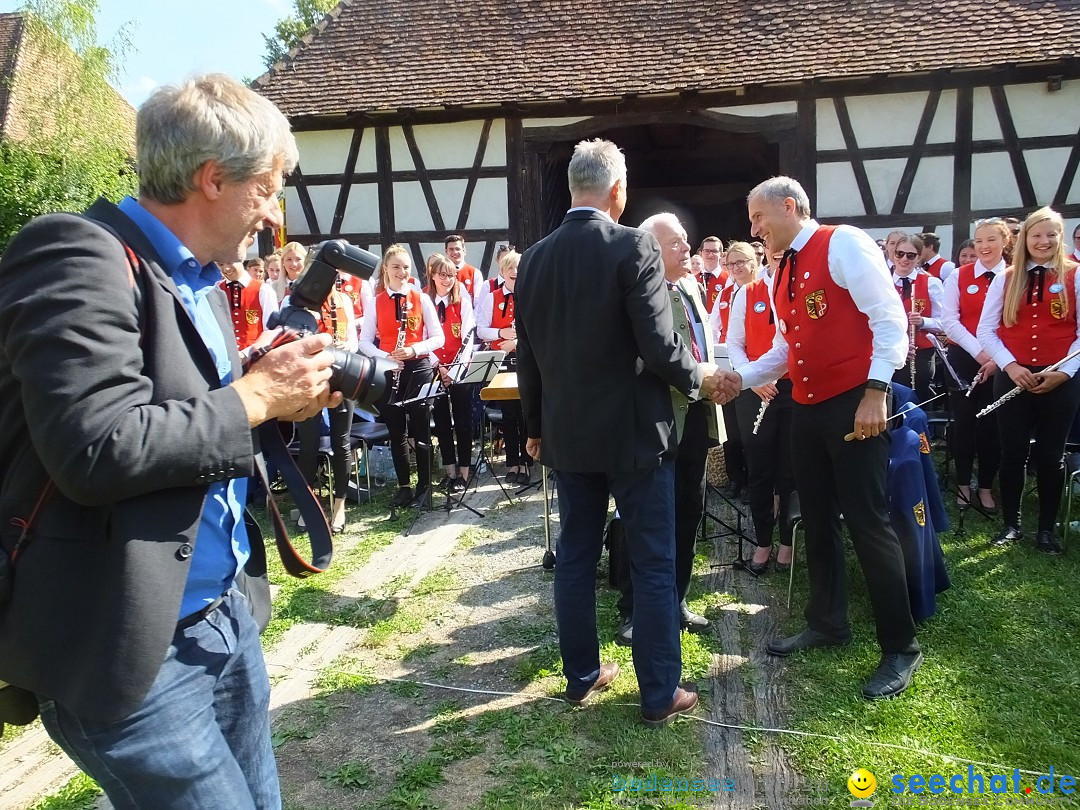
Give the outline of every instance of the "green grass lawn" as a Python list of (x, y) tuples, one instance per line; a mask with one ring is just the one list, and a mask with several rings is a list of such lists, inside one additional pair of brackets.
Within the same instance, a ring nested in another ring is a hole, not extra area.
[[(865, 583), (853, 555), (849, 556), (850, 612), (855, 638), (851, 648), (814, 652), (793, 656), (784, 676), (794, 728), (844, 738), (844, 742), (784, 737), (799, 770), (808, 777), (827, 778), (838, 807), (851, 801), (843, 787), (852, 771), (863, 766), (877, 776), (879, 801), (891, 795), (893, 774), (968, 774), (968, 765), (919, 752), (926, 751), (990, 764), (973, 768), (987, 777), (1017, 768), (1047, 773), (1080, 775), (1080, 601), (1076, 598), (1080, 548), (1075, 543), (1067, 556), (1052, 559), (1035, 551), (1030, 541), (1012, 548), (992, 548), (988, 542), (1001, 520), (972, 515), (967, 517), (965, 537), (950, 532), (940, 536), (953, 586), (938, 597), (938, 612), (917, 631), (926, 661), (908, 692), (892, 701), (866, 702), (858, 692), (877, 663), (878, 654)], [(786, 625), (794, 632), (803, 626), (800, 606)], [(806, 597), (805, 578), (803, 582), (793, 605), (802, 606)], [(1022, 776), (1021, 789), (1035, 786), (1035, 776)], [(897, 745), (900, 750), (879, 748), (874, 743)]]

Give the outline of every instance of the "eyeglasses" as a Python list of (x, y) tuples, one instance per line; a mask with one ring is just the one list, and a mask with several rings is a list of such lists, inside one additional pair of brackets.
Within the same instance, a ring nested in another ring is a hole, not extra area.
[(733, 268), (744, 268), (750, 265), (749, 260), (742, 259), (738, 260), (727, 260), (727, 266)]
[(894, 253), (895, 258), (900, 259), (905, 258), (909, 260), (914, 260), (918, 257), (918, 253), (914, 251), (907, 251), (895, 250)]
[(720, 251), (717, 249), (703, 248), (699, 251), (703, 254), (719, 254)]
[(433, 273), (433, 276), (449, 279), (451, 278), (455, 278), (456, 274), (455, 273), (445, 272), (437, 272)]

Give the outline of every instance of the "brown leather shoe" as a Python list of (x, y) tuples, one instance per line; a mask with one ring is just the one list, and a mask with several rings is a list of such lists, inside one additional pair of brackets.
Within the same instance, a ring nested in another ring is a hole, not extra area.
[(666, 709), (658, 711), (642, 711), (642, 717), (644, 724), (650, 727), (662, 727), (667, 725), (677, 716), (692, 710), (698, 705), (698, 693), (697, 686), (692, 683), (685, 683), (676, 689), (672, 704)]
[(572, 695), (568, 690), (565, 694), (565, 700), (573, 706), (586, 706), (594, 696), (605, 689), (613, 682), (620, 672), (619, 665), (615, 661), (601, 664), (599, 675), (591, 687), (581, 695)]

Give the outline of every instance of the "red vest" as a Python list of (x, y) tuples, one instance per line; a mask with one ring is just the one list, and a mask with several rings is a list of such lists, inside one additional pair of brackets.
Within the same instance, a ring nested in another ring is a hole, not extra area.
[(457, 273), (457, 280), (463, 284), (468, 292), (471, 299), (474, 295), (473, 288), (477, 269), (468, 264), (464, 264), (462, 268)]
[(701, 285), (705, 292), (705, 300), (706, 310), (711, 312), (718, 294), (724, 287), (727, 282), (729, 275), (726, 271), (721, 271), (718, 276), (708, 272), (704, 272), (697, 277), (697, 281)]
[(993, 279), (975, 275), (975, 263), (969, 263), (956, 269), (957, 277), (959, 309), (958, 317), (961, 324), (971, 335), (975, 336), (988, 289)]
[[(1066, 356), (1070, 346), (1076, 338), (1075, 268), (1065, 271), (1064, 289), (1068, 303), (1068, 311), (1064, 313), (1060, 292), (1051, 292), (1051, 287), (1062, 282), (1057, 277), (1052, 281), (1048, 272), (1042, 302), (1035, 296), (1032, 304), (1028, 304), (1026, 293), (1022, 296), (1017, 315), (1017, 322), (1013, 327), (998, 326), (996, 333), (1019, 364), (1042, 367), (1054, 363)], [(1008, 275), (1016, 270), (1010, 267), (1005, 271)]]
[(775, 324), (769, 302), (769, 292), (766, 279), (762, 278), (752, 282), (745, 287), (745, 317), (744, 321), (745, 339), (745, 350), (748, 360), (755, 361), (770, 349), (775, 336)]
[[(929, 274), (916, 271), (913, 277), (909, 276), (912, 281), (912, 301), (904, 301), (905, 312), (911, 312), (912, 310), (926, 318), (934, 317), (932, 313), (933, 309), (929, 293)], [(916, 331), (916, 347), (921, 349), (932, 348), (932, 344), (921, 329)], [(894, 287), (902, 299), (902, 287), (897, 287), (894, 282)]]
[(235, 336), (239, 350), (247, 349), (258, 337), (264, 329), (264, 315), (259, 295), (262, 282), (254, 280), (249, 281), (248, 285), (242, 289), (238, 301), (229, 287), (226, 279), (218, 284), (225, 292), (228, 299)]
[[(461, 302), (459, 297), (459, 302), (446, 305), (445, 317), (442, 323), (442, 327), (445, 339), (443, 346), (433, 352), (441, 364), (450, 364), (457, 355), (462, 345), (462, 327)], [(459, 294), (464, 294), (463, 286), (459, 286)]]
[(866, 382), (871, 362), (873, 338), (867, 316), (858, 310), (849, 293), (834, 282), (829, 271), (828, 249), (835, 226), (820, 226), (796, 256), (795, 299), (789, 299), (789, 265), (777, 277), (774, 293), (778, 324), (789, 345), (789, 375), (793, 385), (793, 399), (800, 404), (817, 404)]
[[(397, 346), (399, 323), (396, 313), (396, 306), (389, 289), (385, 289), (376, 296), (376, 330), (379, 342), (379, 348), (389, 353), (393, 352)], [(406, 337), (403, 346), (410, 346), (422, 340), (424, 327), (423, 312), (420, 292), (409, 283), (398, 292), (405, 294), (407, 307), (406, 324)]]
[(354, 308), (354, 314), (358, 323), (362, 322), (363, 316), (363, 298), (361, 294), (362, 281), (354, 278), (342, 279), (340, 276), (337, 282), (337, 289), (351, 300)]
[(318, 332), (332, 335), (336, 344), (344, 344), (347, 338), (348, 319), (347, 307), (351, 306), (348, 296), (334, 290), (322, 305), (320, 310), (319, 327)]
[[(492, 303), (491, 328), (498, 329), (506, 328), (514, 325), (514, 316), (516, 297), (511, 299), (507, 302), (508, 291), (504, 285), (492, 292)], [(499, 342), (498, 338), (493, 344)]]
[[(718, 296), (711, 296), (714, 302), (719, 297), (718, 314), (720, 322), (720, 333), (722, 340), (726, 341), (731, 302), (738, 288), (735, 284), (731, 284), (720, 291)], [(709, 309), (711, 312), (711, 305)]]
[(925, 268), (928, 273), (941, 281), (941, 275), (942, 269), (946, 261), (944, 258), (939, 256), (938, 259), (931, 263)]

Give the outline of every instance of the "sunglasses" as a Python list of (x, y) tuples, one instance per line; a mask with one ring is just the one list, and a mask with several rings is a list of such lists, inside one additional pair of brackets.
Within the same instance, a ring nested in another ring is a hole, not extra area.
[(497, 253), (512, 251), (516, 250), (516, 246), (512, 245), (505, 244), (497, 246)]
[(919, 254), (914, 251), (905, 251), (895, 250), (894, 253), (895, 258), (899, 259), (904, 258), (911, 260), (915, 260)]

